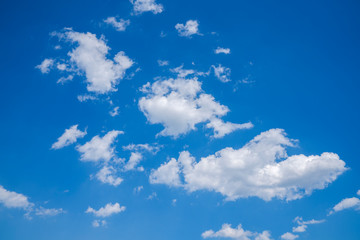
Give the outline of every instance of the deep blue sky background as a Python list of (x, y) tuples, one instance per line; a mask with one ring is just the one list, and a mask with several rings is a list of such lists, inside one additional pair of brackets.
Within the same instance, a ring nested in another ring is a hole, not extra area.
[[(0, 207), (0, 239), (35, 239), (40, 240), (91, 239), (200, 239), (203, 231), (210, 229), (217, 229), (225, 222), (235, 225), (242, 223), (244, 228), (253, 231), (270, 230), (275, 239), (293, 227), (292, 221), (296, 216), (319, 219), (324, 218), (331, 207), (345, 197), (352, 197), (360, 187), (359, 139), (360, 129), (359, 95), (360, 61), (360, 1), (224, 1), (186, 0), (178, 1), (158, 0), (166, 10), (160, 14), (145, 13), (139, 16), (130, 16), (131, 6), (128, 0), (108, 1), (14, 1), (1, 0), (0, 7), (0, 184), (9, 189), (29, 196), (33, 202), (66, 209), (68, 213), (51, 218), (35, 218), (30, 221), (22, 217), (23, 212)], [(299, 146), (289, 153), (318, 154), (328, 151), (338, 153), (350, 169), (327, 188), (302, 199), (289, 202), (274, 200), (267, 202), (257, 198), (241, 199), (234, 202), (225, 202), (220, 194), (208, 192), (187, 193), (181, 189), (173, 189), (160, 185), (150, 185), (147, 180), (150, 169), (157, 167), (169, 157), (177, 157), (186, 144), (190, 152), (197, 157), (206, 156), (228, 146), (238, 148), (263, 131), (276, 127), (285, 129), (290, 138), (300, 139)], [(210, 65), (219, 63), (232, 69), (232, 82), (228, 84), (221, 83), (212, 76), (203, 79), (203, 89), (232, 110), (224, 119), (236, 122), (253, 121), (254, 129), (235, 132), (225, 138), (212, 140), (200, 129), (175, 141), (168, 137), (154, 138), (161, 129), (161, 125), (147, 125), (145, 116), (138, 110), (136, 101), (140, 95), (138, 88), (155, 77), (169, 74), (167, 69), (157, 66), (157, 59), (169, 60), (171, 68), (184, 64), (184, 68), (192, 68), (191, 62), (195, 62), (197, 70), (207, 71)], [(60, 30), (65, 27), (71, 27), (76, 31), (103, 34), (111, 48), (110, 57), (122, 50), (142, 69), (134, 78), (120, 82), (118, 92), (111, 94), (113, 102), (120, 107), (120, 116), (112, 118), (108, 113), (111, 109), (106, 101), (80, 103), (76, 97), (85, 91), (85, 85), (79, 78), (62, 86), (55, 83), (60, 76), (55, 72), (43, 76), (35, 67), (45, 58), (60, 55), (53, 48), (57, 41), (49, 36), (50, 32)], [(97, 134), (114, 129), (125, 131), (125, 135), (120, 136), (117, 144), (120, 155), (128, 157), (121, 147), (130, 143), (159, 143), (166, 146), (155, 156), (150, 155), (144, 164), (146, 174), (134, 172), (126, 175), (124, 183), (116, 188), (88, 179), (95, 168), (78, 160), (79, 155), (72, 147), (56, 151), (50, 150), (51, 145), (68, 127), (78, 123), (81, 129), (88, 127), (88, 135), (82, 142)], [(325, 223), (309, 227), (300, 239), (360, 239), (360, 214), (354, 210), (327, 217)], [(83, 213), (89, 205), (98, 208), (116, 200), (126, 206), (126, 211), (110, 218), (108, 227), (96, 229), (91, 226), (92, 217)], [(176, 23), (183, 23), (190, 19), (196, 19), (200, 22), (199, 30), (205, 36), (195, 36), (191, 39), (179, 37), (174, 27)], [(101, 22), (107, 17), (116, 15), (132, 21), (126, 32), (118, 32)], [(214, 55), (213, 50), (219, 46), (231, 48), (231, 55)], [(238, 85), (238, 91), (233, 91), (235, 81), (248, 77), (255, 83)], [(137, 195), (133, 195), (133, 187), (144, 185), (144, 191)], [(145, 200), (153, 192), (157, 193), (157, 199)], [(177, 205), (172, 207), (171, 200), (177, 198)], [(160, 38), (161, 30), (168, 36)]]

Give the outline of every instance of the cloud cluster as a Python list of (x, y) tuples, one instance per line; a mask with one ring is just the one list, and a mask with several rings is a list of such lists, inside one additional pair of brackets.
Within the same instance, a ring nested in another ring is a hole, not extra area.
[[(71, 45), (75, 45), (75, 48), (68, 52), (69, 59), (65, 61), (65, 63), (58, 64), (58, 70), (72, 73), (80, 76), (85, 75), (87, 84), (87, 91), (99, 94), (103, 94), (116, 91), (116, 87), (120, 80), (124, 78), (126, 70), (130, 68), (134, 62), (121, 51), (116, 54), (113, 59), (109, 59), (107, 56), (110, 49), (107, 45), (104, 36), (97, 38), (96, 35), (89, 32), (85, 33), (76, 32), (68, 28), (63, 32), (54, 32), (52, 35), (71, 43)], [(52, 65), (56, 63), (51, 59), (46, 59), (37, 67), (44, 73), (48, 73)], [(122, 22), (114, 22), (112, 18), (105, 20), (109, 23), (114, 24), (119, 28)], [(62, 83), (71, 79), (74, 77), (71, 75), (62, 78), (57, 82)], [(128, 22), (123, 22), (124, 27)]]
[(199, 24), (197, 20), (189, 20), (184, 24), (186, 25), (182, 24), (179, 23), (175, 25), (175, 28), (178, 32), (179, 36), (191, 38), (191, 36), (196, 34), (199, 35), (200, 35), (199, 30), (198, 28)]
[(228, 238), (236, 240), (270, 240), (271, 236), (269, 231), (264, 231), (261, 233), (254, 232), (248, 231), (243, 229), (241, 224), (238, 225), (237, 228), (232, 228), (230, 224), (223, 224), (221, 229), (215, 232), (212, 230), (208, 230), (202, 233), (202, 238), (206, 239), (207, 238)]
[[(360, 211), (360, 199), (357, 197), (353, 197), (349, 198), (346, 198), (342, 200), (337, 204), (336, 204), (330, 212), (329, 215), (330, 215), (336, 212), (342, 211), (348, 209), (353, 209), (359, 211)], [(360, 189), (356, 194), (360, 196)]]
[(25, 216), (29, 219), (31, 219), (32, 212), (33, 213), (38, 216), (54, 216), (65, 212), (62, 208), (56, 209), (51, 209), (45, 208), (41, 206), (37, 207), (36, 206), (35, 204), (29, 201), (28, 197), (22, 194), (7, 190), (2, 186), (0, 184), (0, 204), (3, 204), (5, 207), (10, 208), (18, 208), (26, 211)]
[(285, 148), (294, 146), (295, 141), (288, 138), (283, 129), (272, 129), (260, 134), (240, 149), (225, 148), (212, 155), (203, 158), (198, 162), (186, 151), (181, 152), (178, 160), (173, 158), (168, 162), (163, 164), (157, 169), (152, 171), (150, 178), (150, 182), (154, 184), (166, 184), (170, 186), (183, 187), (191, 192), (198, 190), (206, 190), (218, 192), (225, 196), (227, 200), (235, 200), (239, 198), (258, 197), (264, 200), (268, 201), (274, 198), (285, 199), (288, 201), (302, 198), (303, 196), (311, 194), (315, 189), (323, 189), (330, 183), (336, 180), (339, 175), (346, 171), (345, 162), (341, 160), (337, 154), (333, 153), (324, 153), (320, 155), (310, 155), (312, 156), (298, 155), (288, 156)]
[(138, 104), (140, 109), (145, 115), (150, 124), (162, 124), (165, 128), (158, 134), (162, 136), (171, 136), (176, 138), (191, 131), (196, 129), (196, 125), (200, 123), (207, 123), (205, 128), (210, 128), (214, 130), (214, 138), (220, 138), (233, 131), (240, 129), (247, 129), (253, 126), (251, 123), (237, 124), (225, 122), (220, 118), (226, 115), (229, 111), (228, 107), (216, 102), (212, 95), (204, 93), (201, 87), (201, 83), (195, 78), (190, 79), (178, 78), (177, 79), (159, 80), (151, 84), (149, 83), (143, 86), (142, 91), (147, 95), (140, 99)]
[(148, 12), (152, 12), (153, 14), (157, 14), (163, 12), (164, 9), (162, 4), (158, 4), (154, 1), (156, 0), (130, 0), (130, 1), (133, 5), (133, 10), (136, 15), (143, 14), (141, 13)]

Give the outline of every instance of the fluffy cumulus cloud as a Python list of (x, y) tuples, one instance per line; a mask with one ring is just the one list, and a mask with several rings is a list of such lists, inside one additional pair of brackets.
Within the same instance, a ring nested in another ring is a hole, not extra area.
[(181, 152), (178, 160), (172, 158), (170, 161), (163, 164), (157, 169), (152, 171), (150, 178), (150, 182), (154, 184), (166, 184), (172, 186), (181, 186), (191, 192), (198, 190), (206, 190), (218, 192), (225, 196), (227, 200), (234, 200), (239, 198), (258, 197), (269, 202), (272, 198), (286, 199), (287, 201), (298, 199), (310, 194), (317, 189), (323, 189), (330, 183), (336, 180), (339, 175), (346, 171), (345, 162), (341, 160), (337, 154), (326, 152), (320, 155), (316, 155), (306, 156), (301, 154), (290, 156), (287, 155), (286, 148), (294, 146), (295, 141), (288, 138), (283, 129), (271, 129), (257, 136), (240, 149), (234, 149), (230, 147), (222, 149), (214, 154), (203, 158), (198, 162), (186, 151)]
[(98, 210), (96, 210), (90, 207), (89, 206), (85, 213), (90, 213), (97, 217), (105, 218), (118, 213), (125, 211), (126, 207), (124, 206), (120, 206), (120, 204), (118, 203), (113, 204), (109, 203), (102, 207)]
[(76, 139), (82, 138), (87, 134), (86, 130), (82, 131), (78, 129), (78, 125), (74, 125), (67, 129), (65, 131), (57, 140), (52, 146), (51, 148), (54, 149), (59, 149), (72, 144), (76, 142), (78, 140)]
[(123, 179), (119, 177), (117, 177), (116, 173), (117, 173), (116, 169), (112, 166), (103, 166), (96, 175), (96, 177), (100, 182), (111, 185), (116, 187), (122, 183)]
[(130, 68), (133, 64), (133, 61), (128, 57), (127, 57), (123, 51), (118, 52), (113, 59), (109, 59), (107, 56), (110, 49), (107, 45), (104, 36), (97, 38), (95, 34), (89, 33), (82, 33), (74, 31), (71, 29), (65, 29), (65, 31), (52, 33), (53, 36), (56, 36), (76, 46), (68, 54), (69, 58), (68, 63), (71, 67), (67, 71), (71, 72), (80, 76), (85, 75), (87, 84), (87, 91), (99, 94), (103, 94), (117, 90), (116, 87), (120, 80), (124, 78), (126, 70)]
[(125, 31), (126, 29), (130, 24), (130, 20), (118, 19), (115, 17), (109, 17), (105, 19), (104, 22), (112, 26), (118, 31)]
[(220, 118), (226, 115), (229, 111), (228, 107), (216, 102), (212, 95), (204, 93), (201, 87), (201, 83), (195, 78), (190, 79), (178, 78), (176, 79), (160, 80), (156, 81), (152, 84), (148, 83), (141, 88), (146, 95), (139, 100), (139, 108), (145, 115), (149, 123), (154, 124), (162, 124), (165, 128), (158, 134), (162, 136), (171, 136), (176, 138), (191, 131), (196, 129), (196, 125), (200, 123), (207, 123), (206, 127), (214, 130), (214, 137), (221, 137), (233, 131), (240, 129), (247, 129), (252, 127), (252, 123), (236, 124), (224, 121)]
[(54, 60), (52, 59), (44, 59), (41, 64), (37, 65), (36, 68), (38, 68), (41, 72), (42, 73), (44, 74), (49, 73), (54, 64)]
[(184, 24), (186, 25), (182, 24), (179, 23), (175, 25), (175, 29), (178, 31), (179, 36), (186, 37), (190, 38), (192, 35), (196, 35), (194, 34), (200, 35), (199, 30), (198, 28), (199, 24), (197, 20), (189, 20)]
[(106, 162), (110, 160), (115, 157), (115, 150), (113, 144), (117, 137), (119, 135), (125, 133), (122, 131), (112, 130), (107, 133), (102, 137), (98, 136), (98, 135), (94, 137), (88, 142), (83, 145), (80, 145), (76, 147), (77, 151), (81, 153), (81, 155), (80, 160), (83, 161), (94, 162), (105, 161)]
[(133, 5), (133, 10), (136, 15), (141, 14), (145, 12), (151, 12), (155, 14), (157, 14), (163, 12), (164, 9), (162, 4), (158, 4), (154, 1), (156, 0), (130, 0), (130, 1)]
[(285, 233), (281, 236), (281, 239), (286, 240), (293, 240), (298, 238), (300, 236), (291, 233), (289, 232)]
[(264, 231), (261, 233), (254, 232), (248, 231), (243, 229), (241, 224), (238, 225), (237, 228), (232, 228), (230, 224), (223, 224), (221, 229), (217, 231), (209, 230), (202, 233), (202, 238), (206, 239), (207, 238), (227, 238), (237, 240), (270, 240), (271, 238), (270, 234), (268, 231)]
[(220, 54), (221, 53), (226, 54), (230, 54), (230, 50), (231, 49), (227, 48), (218, 47), (218, 48), (214, 50), (215, 54)]
[(348, 209), (354, 209), (360, 211), (360, 199), (356, 197), (351, 197), (353, 198), (346, 198), (342, 200), (337, 204), (335, 205), (330, 213), (331, 214)]
[(220, 64), (217, 66), (212, 65), (214, 72), (215, 76), (222, 82), (225, 83), (231, 81), (230, 77), (231, 73), (231, 69), (223, 66)]

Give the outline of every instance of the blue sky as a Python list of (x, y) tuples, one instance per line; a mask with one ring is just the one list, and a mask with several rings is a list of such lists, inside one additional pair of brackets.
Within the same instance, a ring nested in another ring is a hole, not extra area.
[(358, 160), (359, 110), (360, 18), (358, 1), (230, 1), (108, 0), (104, 1), (1, 1), (0, 6), (0, 110), (0, 239), (50, 239), (54, 240), (71, 239), (233, 239), (237, 240), (300, 239), (359, 239), (360, 203), (360, 165)]

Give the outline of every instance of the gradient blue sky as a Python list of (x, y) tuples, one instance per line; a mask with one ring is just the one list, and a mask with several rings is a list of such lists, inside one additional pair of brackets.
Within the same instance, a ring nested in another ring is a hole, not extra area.
[[(360, 128), (359, 96), (360, 58), (360, 3), (356, 1), (270, 1), (156, 0), (164, 7), (161, 13), (146, 12), (135, 14), (132, 3), (127, 0), (83, 1), (13, 1), (3, 0), (0, 4), (0, 111), (0, 184), (6, 191), (24, 195), (33, 205), (33, 210), (6, 206), (7, 198), (0, 195), (0, 240), (37, 240), (154, 239), (158, 240), (203, 239), (202, 233), (211, 229), (216, 233), (225, 222), (236, 228), (240, 223), (245, 230), (258, 233), (269, 230), (272, 239), (280, 239), (284, 233), (290, 232), (300, 239), (360, 239), (360, 204), (330, 214), (336, 204), (347, 198), (359, 198), (357, 192), (360, 188), (360, 166), (358, 152)], [(183, 188), (148, 182), (151, 174), (172, 158), (178, 159), (180, 151), (188, 150), (197, 161), (227, 147), (239, 149), (259, 134), (275, 128), (284, 129), (290, 139), (298, 139), (296, 146), (287, 149), (288, 155), (320, 155), (324, 152), (336, 153), (348, 168), (322, 189), (318, 189), (295, 200), (288, 201), (275, 196), (268, 202), (252, 194), (229, 202), (222, 193), (203, 189), (191, 192)], [(139, 107), (139, 99), (147, 95), (139, 90), (145, 84), (177, 77), (169, 70), (183, 65), (184, 69), (210, 73), (198, 78), (204, 92), (213, 96), (217, 102), (228, 107), (230, 111), (220, 119), (234, 123), (252, 122), (253, 128), (234, 131), (221, 138), (214, 138), (212, 130), (206, 128), (204, 122), (197, 124), (195, 129), (176, 138), (169, 136), (155, 136), (165, 127), (160, 124), (151, 124)], [(117, 91), (103, 94), (87, 91), (86, 76), (80, 74), (64, 84), (57, 84), (57, 80), (64, 75), (54, 68), (45, 75), (36, 67), (49, 57), (58, 61), (69, 60), (67, 53), (78, 46), (49, 35), (53, 32), (64, 33), (64, 28), (73, 28), (72, 32), (96, 34), (98, 40), (102, 34), (110, 48), (107, 58), (111, 59), (121, 50), (134, 62), (117, 85)], [(101, 168), (99, 164), (81, 161), (77, 146), (83, 145), (97, 135), (102, 136), (112, 130), (125, 131), (113, 143), (116, 157), (129, 159), (131, 153), (121, 148), (130, 144), (154, 144), (161, 147), (156, 154), (144, 152), (142, 164), (144, 171), (123, 171), (120, 166), (117, 175), (124, 180), (118, 187), (105, 184), (92, 177)], [(77, 123), (81, 131), (87, 130), (87, 135), (73, 144), (57, 150), (51, 149), (52, 144), (68, 129)], [(118, 203), (127, 210), (105, 218), (97, 217), (85, 212), (89, 206), (97, 210), (109, 203)], [(179, 36), (175, 24), (184, 24), (189, 20), (197, 20), (198, 33), (188, 37)], [(119, 31), (102, 20), (112, 16), (131, 21), (125, 31)], [(306, 220), (325, 220), (318, 224), (309, 224), (305, 232), (292, 232), (292, 228), (298, 226), (293, 220), (298, 216)], [(212, 66), (220, 65), (231, 69), (230, 81), (225, 83), (216, 78)], [(55, 216), (36, 216), (36, 209), (42, 208), (64, 210)], [(76, 97), (89, 93), (98, 99), (81, 102)], [(216, 47), (230, 48), (231, 54), (214, 54)], [(93, 220), (103, 220), (107, 222), (105, 226), (93, 227)], [(119, 115), (112, 117), (108, 112), (119, 106)], [(219, 234), (219, 239), (247, 239)], [(158, 60), (168, 60), (169, 66), (159, 66)], [(144, 186), (139, 193), (133, 191), (139, 186)], [(58, 45), (62, 47), (58, 50), (53, 48)]]

